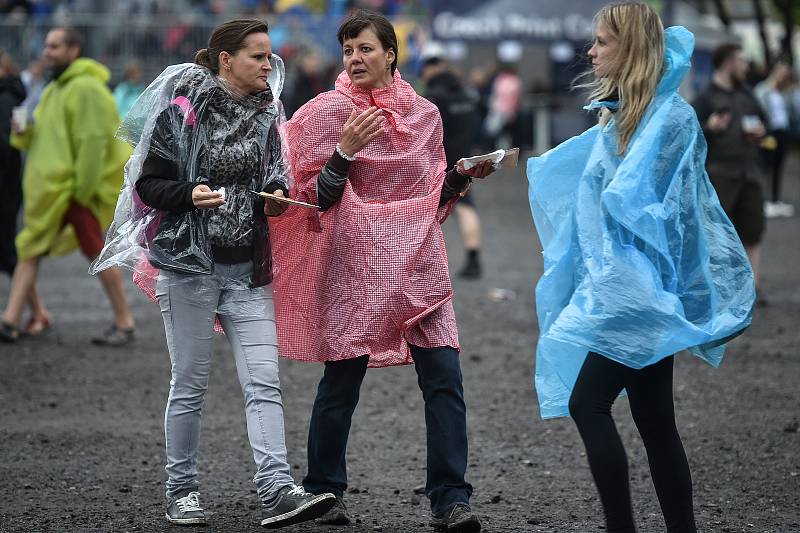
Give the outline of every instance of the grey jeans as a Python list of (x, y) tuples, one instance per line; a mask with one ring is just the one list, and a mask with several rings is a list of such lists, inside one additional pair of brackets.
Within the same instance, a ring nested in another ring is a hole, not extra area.
[(250, 289), (247, 285), (252, 266), (248, 263), (233, 265), (215, 265), (215, 274), (194, 276), (162, 271), (157, 282), (156, 295), (161, 308), (171, 362), (171, 381), (165, 416), (166, 471), (168, 475), (166, 494), (169, 499), (181, 490), (198, 488), (197, 471), (197, 454), (201, 423), (201, 411), (208, 384), (214, 321), (217, 315), (233, 350), (239, 380), (243, 391), (248, 435), (257, 469), (254, 479), (261, 500), (269, 500), (283, 487), (294, 483), (287, 463), (282, 399), (280, 387), (276, 328), (271, 286)]

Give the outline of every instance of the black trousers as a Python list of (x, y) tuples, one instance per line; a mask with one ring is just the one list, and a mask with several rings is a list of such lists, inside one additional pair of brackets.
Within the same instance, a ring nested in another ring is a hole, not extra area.
[[(451, 347), (423, 348), (414, 345), (410, 347), (424, 401), (427, 444), (427, 470), (426, 493), (430, 500), (433, 516), (443, 516), (455, 503), (468, 503), (473, 489), (465, 480), (468, 451), (466, 415), (458, 350)], [(311, 416), (308, 441), (308, 472), (303, 481), (304, 488), (313, 493), (331, 492), (341, 497), (347, 487), (346, 451), (352, 416), (359, 400), (359, 392), (368, 364), (368, 355), (354, 359), (326, 362), (324, 373), (319, 385)]]
[(635, 533), (631, 502), (626, 454), (611, 413), (613, 403), (623, 389), (627, 390), (632, 416), (646, 448), (651, 474), (667, 528), (668, 533), (696, 533), (692, 500), (692, 482), (687, 458), (675, 424), (672, 391), (674, 357), (670, 356), (655, 364), (636, 370), (590, 351), (581, 369), (570, 399), (569, 408), (586, 448), (590, 468), (600, 495), (608, 533)]
[(6, 150), (0, 149), (0, 191), (3, 191), (0, 195), (0, 270), (12, 275), (17, 261), (17, 257), (15, 245), (15, 238), (17, 231), (17, 219), (22, 201), (22, 195), (20, 169), (20, 155), (16, 150), (6, 147)]
[(781, 201), (781, 186), (782, 182), (784, 165), (791, 141), (789, 134), (786, 130), (775, 130), (770, 132), (777, 142), (775, 149), (770, 151), (763, 151), (765, 163), (770, 176), (771, 184), (770, 190), (771, 194), (770, 198), (772, 202), (777, 202)]

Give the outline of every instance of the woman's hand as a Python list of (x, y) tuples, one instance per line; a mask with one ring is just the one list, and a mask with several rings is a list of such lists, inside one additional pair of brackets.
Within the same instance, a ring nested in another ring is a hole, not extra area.
[(493, 173), (495, 169), (492, 161), (486, 160), (487, 161), (482, 161), (468, 170), (465, 170), (462, 163), (458, 162), (456, 166), (456, 169), (458, 173), (468, 177), (482, 179)]
[[(288, 208), (289, 204), (283, 203), (273, 199), (265, 198), (264, 208), (264, 212), (265, 216), (269, 217), (273, 217), (281, 215), (284, 211)], [(284, 193), (280, 188), (274, 192), (274, 196), (284, 197)]]
[(200, 184), (193, 188), (192, 193), (192, 200), (195, 207), (199, 209), (210, 209), (218, 207), (224, 203), (222, 192), (212, 191), (208, 185)]
[(372, 107), (359, 114), (357, 109), (354, 109), (344, 126), (342, 136), (339, 143), (340, 149), (346, 154), (350, 156), (354, 156), (370, 142), (382, 134), (383, 132), (382, 126), (385, 120), (382, 109), (376, 107)]
[(731, 113), (728, 111), (711, 113), (708, 118), (706, 124), (707, 129), (714, 133), (718, 133), (726, 130), (729, 126), (731, 118)]

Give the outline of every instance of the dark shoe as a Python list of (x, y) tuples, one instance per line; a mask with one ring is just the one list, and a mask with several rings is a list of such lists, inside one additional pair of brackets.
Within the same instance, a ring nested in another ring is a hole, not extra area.
[(179, 525), (205, 525), (207, 522), (204, 512), (199, 503), (199, 493), (196, 491), (184, 491), (177, 494), (170, 501), (167, 508), (166, 517), (169, 522)]
[(123, 346), (132, 342), (134, 337), (134, 329), (124, 329), (113, 323), (100, 337), (96, 337), (91, 339), (92, 344), (100, 346)]
[(429, 524), (439, 530), (444, 530), (455, 533), (478, 533), (481, 529), (481, 524), (479, 519), (472, 511), (469, 505), (464, 503), (456, 503), (452, 508), (443, 515), (438, 517), (434, 516)]
[(341, 526), (351, 524), (351, 518), (344, 503), (342, 498), (337, 496), (334, 505), (326, 513), (316, 520), (316, 523), (324, 525), (339, 525)]
[(459, 273), (459, 277), (463, 279), (477, 279), (481, 277), (482, 271), (480, 263), (476, 258), (472, 260), (468, 260), (464, 267)]
[(270, 529), (274, 529), (314, 519), (323, 515), (336, 503), (336, 497), (332, 494), (328, 493), (317, 495), (306, 492), (302, 486), (286, 486), (281, 489), (273, 502), (268, 505), (263, 505), (261, 525)]
[(19, 338), (19, 331), (17, 327), (4, 321), (0, 321), (0, 342), (15, 343)]

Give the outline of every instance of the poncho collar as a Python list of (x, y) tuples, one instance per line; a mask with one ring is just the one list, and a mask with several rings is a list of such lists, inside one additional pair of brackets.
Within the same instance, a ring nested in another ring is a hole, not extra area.
[(410, 134), (410, 130), (404, 118), (411, 109), (418, 95), (411, 85), (404, 81), (401, 76), (399, 70), (395, 70), (392, 83), (386, 87), (371, 89), (365, 89), (357, 86), (352, 83), (346, 71), (341, 72), (335, 83), (335, 90), (349, 97), (359, 109), (365, 109), (373, 106), (378, 107), (389, 113), (388, 118), (389, 123), (400, 133), (406, 135)]
[(187, 69), (176, 84), (174, 91), (173, 98), (185, 96), (196, 105), (201, 99), (213, 104), (218, 107), (227, 107), (232, 104), (245, 109), (258, 112), (266, 110), (274, 100), (271, 88), (268, 83), (267, 89), (258, 93), (245, 95), (237, 93), (225, 80), (214, 74), (207, 68), (200, 66), (192, 66)]
[[(665, 46), (664, 71), (656, 89), (656, 97), (670, 94), (677, 91), (691, 66), (691, 58), (695, 44), (695, 39), (693, 34), (682, 26), (674, 26), (666, 29), (664, 33)], [(589, 110), (595, 110), (601, 108), (607, 108), (613, 110), (619, 109), (619, 101), (598, 100), (591, 102), (583, 108)]]

